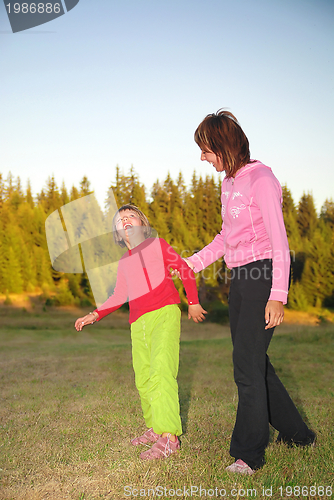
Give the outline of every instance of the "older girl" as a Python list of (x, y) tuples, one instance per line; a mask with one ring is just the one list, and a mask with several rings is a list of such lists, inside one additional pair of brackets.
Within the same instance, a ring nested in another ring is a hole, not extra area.
[(250, 159), (249, 142), (234, 115), (222, 109), (218, 113), (207, 115), (195, 131), (195, 140), (201, 150), (201, 160), (209, 162), (217, 172), (225, 172), (221, 193), (222, 230), (211, 243), (188, 259), (188, 264), (196, 273), (223, 256), (232, 276), (229, 297), (229, 311), (233, 350), (234, 377), (238, 390), (239, 400), (235, 425), (231, 440), (230, 453), (236, 462), (227, 467), (227, 471), (251, 474), (264, 464), (265, 449), (269, 440), (269, 423), (279, 431), (278, 441), (303, 446), (315, 442), (315, 434), (306, 426), (287, 392), (277, 376), (266, 353), (275, 328), (283, 321), (284, 311), (283, 304), (287, 303), (290, 263), (289, 248), (281, 209), (282, 197), (281, 186), (270, 169), (259, 161)]

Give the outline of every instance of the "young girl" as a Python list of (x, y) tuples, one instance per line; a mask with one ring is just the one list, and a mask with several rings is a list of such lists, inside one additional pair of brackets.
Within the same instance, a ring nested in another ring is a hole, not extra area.
[(256, 160), (250, 160), (249, 143), (236, 118), (229, 112), (222, 110), (215, 114), (208, 115), (198, 127), (195, 133), (195, 140), (201, 150), (201, 160), (210, 162), (217, 172), (225, 172), (221, 193), (223, 228), (211, 243), (186, 261), (196, 273), (223, 256), (232, 276), (229, 297), (229, 311), (233, 350), (234, 375), (239, 398), (236, 420), (230, 447), (230, 454), (237, 461), (228, 467), (227, 471), (251, 474), (264, 464), (265, 449), (269, 440), (269, 423), (279, 431), (278, 441), (303, 446), (314, 443), (315, 435), (306, 425), (276, 374), (266, 353), (275, 328), (283, 321), (284, 311), (283, 304), (287, 303), (290, 263), (289, 248), (281, 209), (282, 195), (281, 186), (269, 167)]
[(116, 285), (114, 292), (103, 305), (75, 322), (75, 328), (80, 332), (85, 325), (94, 323), (117, 309), (125, 302), (129, 300), (133, 363), (136, 387), (139, 391), (144, 418), (148, 429), (140, 436), (131, 441), (133, 445), (153, 445), (150, 449), (140, 454), (140, 458), (149, 460), (167, 457), (178, 450), (180, 446), (178, 437), (182, 432), (179, 410), (178, 387), (176, 379), (179, 365), (180, 315), (178, 304), (180, 299), (169, 272), (170, 267), (178, 271), (185, 287), (189, 305), (188, 316), (196, 322), (204, 320), (206, 311), (199, 304), (194, 273), (166, 241), (159, 238), (151, 238), (151, 229), (147, 218), (136, 206), (124, 205), (116, 213), (113, 220), (114, 239), (119, 245), (128, 249), (119, 262)]

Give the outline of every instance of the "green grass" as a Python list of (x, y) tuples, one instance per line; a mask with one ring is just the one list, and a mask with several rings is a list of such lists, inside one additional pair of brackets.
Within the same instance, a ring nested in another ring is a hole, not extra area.
[[(199, 325), (183, 320), (179, 382), (181, 413), (184, 429), (181, 452), (167, 460), (152, 463), (142, 462), (138, 457), (140, 451), (129, 444), (129, 440), (144, 429), (138, 394), (135, 388), (131, 359), (130, 335), (126, 315), (116, 314), (78, 334), (73, 327), (74, 319), (81, 311), (55, 310), (27, 312), (11, 308), (1, 308), (0, 359), (1, 368), (0, 443), (0, 500), (34, 500), (152, 498), (155, 487), (167, 488), (155, 490), (155, 498), (182, 498), (185, 489), (191, 494), (190, 486), (202, 488), (202, 498), (255, 498), (268, 498), (272, 486), (272, 499), (288, 498), (289, 487), (295, 488), (289, 498), (330, 498), (329, 490), (317, 489), (321, 486), (333, 486), (333, 394), (334, 326), (326, 325), (317, 327), (283, 326), (277, 329), (269, 351), (273, 364), (307, 422), (318, 434), (318, 446), (313, 449), (289, 449), (284, 445), (275, 445), (276, 431), (272, 430), (264, 468), (249, 478), (225, 473), (225, 468), (232, 460), (228, 453), (237, 404), (237, 396), (232, 374), (231, 349), (228, 327), (208, 323)], [(219, 496), (219, 490), (226, 490), (226, 495)], [(129, 496), (130, 490), (138, 495)], [(178, 496), (171, 491), (178, 489)]]

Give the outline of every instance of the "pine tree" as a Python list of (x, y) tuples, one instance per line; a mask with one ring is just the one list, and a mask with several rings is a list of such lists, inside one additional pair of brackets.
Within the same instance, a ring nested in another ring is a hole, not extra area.
[(320, 219), (324, 221), (324, 223), (328, 225), (333, 231), (334, 227), (334, 202), (331, 198), (329, 201), (327, 198), (324, 204), (321, 209), (320, 215)]
[(18, 176), (15, 183), (11, 172), (9, 172), (6, 182), (4, 186), (4, 201), (14, 209), (12, 210), (17, 210), (19, 205), (24, 201), (24, 195), (22, 190), (20, 178)]
[(304, 311), (307, 311), (310, 305), (306, 296), (303, 286), (299, 281), (295, 282), (292, 281), (289, 291), (288, 298), (288, 304), (289, 309)]
[(304, 290), (309, 304), (313, 306), (320, 307), (326, 297), (330, 297), (334, 290), (334, 271), (333, 267), (334, 263), (333, 241), (327, 242), (319, 230), (316, 230), (312, 239), (306, 261), (301, 281)]
[(41, 203), (46, 214), (49, 214), (58, 209), (62, 204), (62, 203), (58, 187), (55, 181), (54, 176), (48, 178), (46, 188), (45, 197)]
[(76, 301), (69, 287), (68, 281), (64, 275), (60, 280), (57, 287), (56, 292), (56, 294), (54, 298), (54, 303), (59, 306), (79, 304), (79, 300)]
[(19, 177), (16, 178), (15, 188), (11, 201), (12, 206), (17, 210), (19, 205), (25, 201), (25, 197), (22, 188), (21, 181)]
[(0, 211), (1, 209), (4, 201), (5, 195), (5, 185), (4, 183), (2, 174), (0, 172)]
[(83, 297), (83, 293), (80, 287), (80, 283), (82, 275), (78, 273), (71, 273), (69, 274), (65, 274), (65, 278), (67, 281), (69, 290), (74, 298), (81, 298)]
[(70, 200), (67, 189), (66, 188), (64, 180), (62, 183), (60, 195), (62, 205), (68, 204)]
[(118, 163), (116, 166), (116, 175), (115, 184), (111, 184), (110, 188), (109, 188), (107, 196), (106, 205), (105, 207), (107, 211), (110, 210), (114, 211), (115, 207), (114, 206), (114, 202), (116, 202), (116, 206), (119, 207), (123, 205), (122, 200), (122, 184), (120, 170)]
[(44, 203), (46, 199), (46, 195), (44, 190), (43, 188), (39, 194), (38, 192), (36, 197), (37, 199), (37, 203), (42, 206), (44, 206)]
[(38, 247), (36, 246), (33, 253), (34, 257), (35, 277), (38, 286), (42, 288), (46, 288), (48, 290), (54, 290), (54, 283), (52, 279), (52, 273), (51, 262), (49, 257), (42, 247)]
[(118, 208), (126, 204), (131, 203), (131, 196), (134, 185), (136, 181), (136, 175), (134, 174), (133, 167), (131, 167), (130, 176), (125, 175), (120, 173), (119, 167), (117, 164), (116, 171), (116, 180), (115, 184), (111, 184), (110, 188), (108, 188), (112, 190)]
[(323, 307), (329, 307), (334, 308), (334, 231), (332, 230), (331, 238), (328, 242), (329, 250), (328, 262), (327, 267), (328, 273), (328, 277), (326, 281), (326, 291), (325, 296), (323, 302)]
[(72, 201), (76, 200), (80, 198), (80, 195), (78, 189), (73, 185), (71, 189), (70, 196), (70, 201)]
[(130, 204), (136, 206), (145, 214), (147, 213), (148, 205), (146, 201), (145, 187), (138, 182), (139, 183), (134, 183), (132, 189), (130, 197)]
[(184, 218), (187, 224), (187, 233), (185, 241), (189, 257), (194, 251), (198, 251), (201, 247), (201, 243), (199, 241), (198, 208), (196, 202), (195, 195), (198, 183), (195, 171), (192, 178), (191, 188), (189, 192), (188, 190), (185, 195), (184, 208)]
[(302, 249), (300, 237), (299, 229), (297, 221), (297, 211), (290, 191), (286, 185), (282, 186), (283, 204), (282, 208), (285, 226), (289, 242), (290, 250), (295, 254)]
[(13, 176), (11, 172), (9, 172), (5, 183), (4, 190), (4, 199), (6, 202), (10, 201), (11, 198), (15, 190), (14, 182), (13, 180)]
[(297, 222), (299, 230), (301, 237), (311, 239), (317, 226), (317, 215), (312, 194), (309, 193), (307, 194), (304, 193), (299, 203), (298, 207), (297, 218)]
[(19, 260), (12, 246), (9, 246), (5, 254), (5, 263), (3, 271), (3, 286), (2, 293), (21, 293), (23, 290), (23, 282), (21, 272), (21, 268)]
[(200, 248), (205, 245), (209, 243), (209, 236), (205, 233), (204, 224), (204, 219), (205, 213), (203, 209), (203, 205), (206, 201), (204, 199), (204, 183), (202, 177), (200, 176), (196, 183), (196, 187), (192, 189), (196, 210), (196, 217), (198, 232), (198, 243)]
[(34, 207), (34, 204), (32, 192), (30, 181), (28, 178), (27, 185), (27, 186), (25, 198), (26, 203), (32, 208)]
[(0, 292), (5, 294), (6, 290), (6, 285), (5, 281), (6, 277), (6, 273), (4, 271), (6, 267), (6, 256), (8, 252), (8, 249), (6, 243), (7, 243), (5, 239), (5, 226), (4, 221), (2, 215), (3, 210), (1, 210), (0, 225)]
[(86, 176), (85, 175), (80, 183), (80, 196), (85, 196), (92, 193), (94, 191), (90, 191), (90, 182)]
[(167, 207), (168, 219), (167, 223), (168, 227), (169, 235), (169, 241), (174, 247), (176, 251), (180, 252), (183, 245), (183, 241), (185, 230), (183, 214), (183, 203), (182, 196), (181, 192), (179, 188), (182, 184), (175, 184), (171, 178), (169, 173), (164, 183), (164, 187), (163, 188), (167, 195), (168, 201)]
[(169, 217), (169, 198), (163, 186), (162, 187), (157, 179), (152, 188), (151, 195), (153, 200), (150, 204), (148, 211), (150, 224), (157, 232), (159, 236), (163, 238), (168, 242), (170, 241), (169, 226), (168, 227)]
[[(290, 191), (286, 185), (282, 185), (282, 192), (283, 202), (282, 209), (285, 226), (289, 243), (291, 258), (292, 280), (295, 282), (299, 282), (301, 278), (306, 258), (305, 247), (300, 235), (297, 220), (297, 210)], [(289, 306), (297, 308), (296, 301), (291, 298), (289, 302)], [(289, 294), (292, 297), (294, 292), (291, 287)], [(303, 298), (301, 302), (305, 308), (305, 301)]]
[(31, 250), (23, 243), (19, 259), (20, 263), (23, 286), (24, 291), (32, 292), (36, 286), (35, 269), (33, 263), (32, 257), (29, 250)]
[(204, 183), (203, 189), (203, 193), (204, 197), (202, 206), (203, 216), (203, 227), (208, 236), (208, 239), (212, 240), (212, 239), (221, 229), (222, 224), (221, 217), (221, 206), (220, 195), (221, 187), (220, 185), (216, 186), (215, 181), (213, 176), (211, 177), (207, 176)]

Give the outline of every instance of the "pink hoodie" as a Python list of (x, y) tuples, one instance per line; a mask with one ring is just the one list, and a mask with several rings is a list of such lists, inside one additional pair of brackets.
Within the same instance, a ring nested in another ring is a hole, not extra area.
[(192, 255), (189, 259), (194, 265), (194, 271), (198, 272), (223, 256), (228, 268), (238, 267), (262, 259), (273, 259), (273, 280), (271, 292), (269, 299), (280, 301), (285, 305), (287, 301), (290, 264), (290, 258), (289, 247), (282, 212), (282, 190), (279, 182), (273, 174), (271, 169), (260, 162), (256, 161), (244, 166), (237, 172), (235, 178), (223, 179), (221, 196), (223, 225), (221, 232), (215, 237), (213, 241), (196, 254)]

